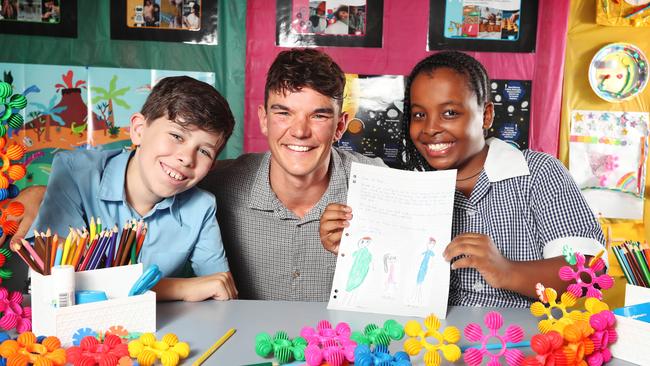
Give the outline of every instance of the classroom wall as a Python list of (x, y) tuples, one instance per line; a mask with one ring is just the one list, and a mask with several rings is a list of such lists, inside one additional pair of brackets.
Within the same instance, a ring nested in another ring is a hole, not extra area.
[(171, 70), (179, 70), (212, 72), (216, 74), (216, 87), (226, 98), (229, 102), (237, 122), (234, 132), (221, 157), (230, 158), (239, 156), (243, 149), (243, 117), (244, 77), (246, 0), (218, 0), (219, 18), (218, 45), (214, 46), (165, 42), (110, 40), (110, 0), (78, 0), (78, 38), (66, 38), (4, 34), (0, 35), (0, 62), (13, 63), (71, 65)]
[[(536, 53), (487, 53), (469, 52), (486, 66), (492, 79), (517, 79), (532, 80), (532, 98), (530, 147), (556, 156), (558, 151), (561, 89), (565, 39), (569, 6), (567, 0), (541, 0), (539, 7)], [(406, 75), (416, 62), (431, 53), (426, 51), (429, 10), (429, 0), (384, 0), (383, 48), (322, 47), (325, 51), (333, 57), (346, 73), (389, 75)], [(262, 0), (249, 0), (247, 16), (247, 39), (244, 148), (245, 152), (265, 151), (268, 147), (258, 125), (257, 106), (263, 103), (264, 85), (266, 71), (277, 54), (285, 48), (275, 46), (276, 1)]]

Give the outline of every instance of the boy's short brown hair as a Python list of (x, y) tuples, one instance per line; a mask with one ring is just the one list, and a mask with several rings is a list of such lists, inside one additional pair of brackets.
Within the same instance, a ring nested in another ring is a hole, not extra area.
[(223, 136), (224, 145), (233, 132), (235, 121), (228, 103), (222, 95), (213, 87), (206, 83), (187, 76), (166, 77), (159, 81), (152, 90), (140, 111), (148, 123), (163, 116), (182, 126), (195, 126), (202, 130)]
[(326, 53), (313, 49), (293, 49), (280, 52), (268, 70), (265, 88), (265, 95), (264, 102), (266, 106), (270, 92), (285, 93), (297, 92), (306, 86), (322, 94), (338, 101), (339, 108), (342, 108), (345, 84), (345, 75), (339, 65)]

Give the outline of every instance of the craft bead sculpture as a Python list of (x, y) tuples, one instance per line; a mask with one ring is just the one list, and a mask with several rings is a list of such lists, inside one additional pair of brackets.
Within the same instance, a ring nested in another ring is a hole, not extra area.
[(21, 127), (23, 123), (23, 117), (18, 112), (26, 107), (27, 103), (27, 100), (25, 96), (20, 94), (16, 94), (12, 95), (13, 90), (11, 85), (5, 82), (0, 82), (0, 137), (4, 137), (7, 131), (8, 127), (16, 129)]
[(10, 279), (11, 278), (13, 274), (12, 270), (4, 268), (3, 268), (7, 260), (7, 259), (11, 258), (12, 254), (12, 253), (9, 249), (5, 248), (0, 248), (0, 283), (2, 283), (2, 280)]
[(574, 362), (575, 357), (570, 354), (570, 352), (565, 352), (564, 345), (564, 338), (558, 331), (550, 331), (545, 334), (536, 334), (531, 339), (531, 348), (537, 354), (534, 356), (529, 356), (522, 362), (522, 366), (540, 366), (567, 365)]
[[(537, 317), (547, 316), (538, 323), (538, 328), (541, 333), (546, 333), (552, 330), (556, 330), (562, 334), (565, 326), (572, 323), (577, 320), (584, 320), (585, 316), (579, 310), (568, 311), (568, 309), (576, 304), (577, 300), (576, 296), (571, 293), (566, 292), (561, 295), (561, 301), (557, 303), (557, 292), (551, 288), (545, 288), (544, 293), (547, 303), (537, 302), (533, 303), (530, 308), (533, 315)], [(553, 314), (553, 310), (561, 311), (562, 317), (556, 318)]]
[[(598, 258), (589, 266), (585, 266), (586, 259), (583, 254), (575, 252), (577, 269), (575, 270), (569, 266), (564, 266), (560, 268), (559, 273), (560, 278), (565, 281), (575, 280), (575, 283), (569, 285), (567, 290), (573, 294), (578, 298), (582, 296), (586, 289), (586, 296), (595, 298), (602, 299), (602, 292), (594, 286), (597, 285), (604, 290), (611, 288), (614, 282), (613, 278), (606, 274), (596, 275), (605, 268), (605, 264), (602, 258)], [(581, 279), (584, 277), (588, 279), (585, 280)]]
[(382, 345), (375, 346), (374, 350), (371, 351), (370, 346), (363, 344), (359, 344), (355, 350), (354, 354), (355, 362), (355, 366), (373, 366), (377, 365), (394, 366), (411, 366), (410, 358), (407, 353), (400, 351), (391, 356), (387, 347)]
[(308, 342), (303, 337), (297, 337), (293, 340), (290, 340), (286, 332), (282, 331), (278, 331), (272, 338), (268, 333), (259, 333), (256, 337), (255, 351), (261, 357), (267, 357), (271, 356), (276, 358), (280, 364), (291, 362), (294, 359), (298, 361), (304, 361), (305, 357), (304, 353)]
[(17, 196), (18, 190), (16, 186), (10, 183), (21, 179), (25, 176), (26, 170), (24, 166), (18, 162), (23, 158), (26, 148), (20, 144), (14, 143), (6, 148), (6, 139), (4, 136), (0, 138), (0, 159), (2, 162), (2, 166), (0, 166), (0, 201), (4, 201), (8, 198), (13, 198)]
[(0, 317), (0, 328), (7, 330), (15, 329), (20, 333), (31, 330), (32, 325), (31, 320), (31, 307), (22, 307), (23, 296), (20, 292), (16, 291), (9, 292), (6, 288), (0, 286), (0, 312), (3, 314)]
[(136, 340), (129, 342), (128, 349), (130, 357), (136, 358), (140, 366), (150, 366), (154, 364), (159, 357), (162, 366), (176, 366), (181, 359), (187, 358), (190, 352), (190, 346), (185, 342), (179, 342), (177, 336), (171, 333), (164, 336), (160, 342), (152, 333), (144, 333)]
[(309, 366), (319, 366), (324, 360), (331, 366), (341, 366), (346, 360), (349, 362), (354, 362), (354, 350), (358, 344), (350, 339), (351, 330), (348, 324), (343, 322), (337, 324), (336, 328), (332, 328), (332, 324), (326, 320), (322, 320), (317, 325), (316, 329), (309, 327), (304, 327), (301, 331), (300, 335), (309, 343), (305, 350), (305, 360)]
[[(500, 365), (499, 359), (504, 355), (507, 364), (511, 366), (519, 365), (524, 358), (523, 352), (518, 349), (508, 349), (506, 345), (507, 342), (517, 343), (522, 341), (524, 337), (524, 333), (523, 328), (518, 325), (511, 325), (506, 328), (504, 335), (500, 335), (499, 331), (503, 324), (503, 318), (501, 314), (497, 312), (488, 312), (484, 318), (484, 322), (489, 331), (488, 333), (484, 334), (481, 326), (476, 323), (471, 323), (466, 326), (464, 330), (464, 334), (467, 340), (471, 342), (481, 342), (481, 348), (470, 348), (465, 351), (464, 356), (464, 360), (467, 365), (474, 366), (481, 365), (483, 358), (487, 356), (490, 360), (487, 365)], [(497, 339), (501, 344), (501, 348), (497, 353), (492, 353), (486, 348), (490, 339)]]
[(16, 366), (26, 366), (30, 364), (37, 366), (63, 366), (66, 362), (66, 351), (61, 348), (61, 344), (58, 338), (53, 336), (44, 338), (41, 343), (37, 342), (37, 337), (31, 332), (24, 332), (18, 336), (17, 340), (6, 340), (0, 346), (0, 355), (7, 359), (7, 365)]
[(79, 346), (75, 346), (71, 347), (66, 350), (67, 360), (75, 366), (110, 366), (117, 365), (122, 357), (129, 355), (128, 347), (117, 335), (107, 335), (102, 343), (93, 336), (87, 336), (82, 339)]
[[(461, 357), (461, 350), (456, 344), (460, 339), (460, 333), (459, 329), (453, 326), (445, 327), (442, 333), (438, 332), (441, 325), (439, 319), (434, 315), (429, 315), (424, 321), (425, 329), (422, 329), (419, 323), (414, 320), (410, 320), (405, 324), (404, 329), (406, 335), (410, 337), (404, 342), (404, 349), (409, 355), (413, 356), (419, 354), (424, 347), (425, 351), (424, 358), (425, 366), (437, 366), (442, 362), (438, 351), (441, 351), (446, 361), (455, 362)], [(429, 343), (429, 339), (434, 339), (438, 342), (434, 344)]]
[(383, 328), (379, 328), (376, 324), (369, 324), (364, 328), (363, 332), (356, 331), (351, 334), (350, 338), (358, 344), (373, 345), (381, 345), (388, 346), (392, 340), (401, 340), (404, 336), (404, 329), (397, 321), (390, 319), (384, 323)]
[(589, 338), (593, 341), (594, 347), (594, 352), (590, 355), (586, 357), (587, 363), (591, 366), (600, 366), (610, 361), (612, 357), (608, 347), (618, 339), (618, 335), (615, 328), (616, 323), (616, 319), (612, 311), (604, 310), (591, 316), (589, 322), (595, 333)]

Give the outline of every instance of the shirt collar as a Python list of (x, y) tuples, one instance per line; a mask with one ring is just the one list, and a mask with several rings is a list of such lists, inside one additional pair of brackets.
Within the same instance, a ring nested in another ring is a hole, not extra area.
[(527, 162), (522, 152), (510, 144), (499, 139), (495, 138), (489, 138), (486, 142), (489, 146), (488, 154), (484, 166), (485, 172), (490, 182), (497, 182), (516, 177), (530, 175), (530, 173)]
[[(275, 211), (277, 216), (281, 218), (298, 218), (291, 211), (287, 209), (277, 197), (271, 186), (269, 173), (271, 156), (270, 152), (266, 152), (263, 157), (251, 189), (249, 204), (249, 208), (267, 211)], [(336, 193), (342, 190), (347, 192), (347, 182), (348, 178), (344, 168), (341, 157), (332, 149), (329, 169), (330, 177), (327, 189), (321, 198), (302, 220), (306, 222), (314, 219), (319, 220), (322, 213), (326, 205)]]
[[(98, 194), (98, 198), (105, 201), (123, 202), (126, 206), (128, 204), (125, 193), (125, 180), (128, 163), (135, 151), (122, 150), (122, 152), (112, 156), (108, 155), (103, 174), (100, 181), (100, 185)], [(180, 213), (180, 209), (174, 205), (176, 196), (171, 196), (164, 199), (155, 205), (152, 212), (158, 210), (169, 209), (178, 222), (182, 224)]]

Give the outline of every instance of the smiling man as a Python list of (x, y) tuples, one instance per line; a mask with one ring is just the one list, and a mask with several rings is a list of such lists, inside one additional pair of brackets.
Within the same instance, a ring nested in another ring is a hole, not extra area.
[(264, 154), (246, 154), (235, 160), (219, 162), (216, 168), (200, 185), (216, 195), (218, 206), (217, 215), (230, 265), (241, 299), (312, 301), (327, 301), (329, 294), (337, 258), (323, 249), (319, 236), (319, 219), (327, 203), (346, 201), (351, 161), (383, 166), (380, 159), (369, 159), (359, 154), (342, 151), (331, 146), (344, 134), (348, 116), (341, 111), (346, 77), (337, 64), (325, 53), (311, 49), (295, 49), (281, 52), (268, 70), (265, 91), (265, 103), (258, 108), (260, 127), (267, 139), (270, 151)]

